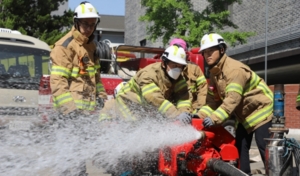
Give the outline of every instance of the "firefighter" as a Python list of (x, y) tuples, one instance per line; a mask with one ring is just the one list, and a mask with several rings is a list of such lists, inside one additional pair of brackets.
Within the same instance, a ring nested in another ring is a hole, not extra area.
[(299, 89), (296, 101), (296, 109), (300, 111), (300, 83), (299, 85)]
[(100, 78), (100, 71), (99, 58), (95, 57), (96, 45), (93, 40), (94, 38), (93, 32), (95, 31), (97, 25), (100, 21), (100, 17), (93, 5), (85, 1), (80, 4), (75, 10), (74, 17), (74, 25), (70, 31), (56, 43), (51, 53), (52, 69), (50, 79), (50, 83), (54, 105), (61, 114), (67, 115), (73, 112), (89, 112), (95, 109), (96, 101), (102, 102), (104, 100), (108, 98)]
[(209, 66), (210, 80), (206, 104), (200, 110), (198, 114), (200, 118), (204, 118), (203, 123), (204, 127), (209, 128), (214, 125), (220, 124), (230, 117), (231, 114), (234, 114), (238, 123), (236, 131), (236, 146), (238, 150), (240, 158), (240, 169), (247, 174), (251, 174), (250, 168), (249, 153), (253, 135), (254, 134), (259, 151), (263, 162), (265, 162), (265, 145), (264, 138), (269, 138), (270, 136), (268, 129), (271, 125), (273, 110), (273, 94), (264, 81), (254, 72), (247, 66), (242, 63), (227, 56), (226, 51), (227, 46), (222, 36), (216, 33), (211, 33), (209, 34), (205, 34), (201, 40), (201, 47), (199, 51), (203, 56)]
[[(191, 123), (192, 116), (190, 113), (192, 110), (188, 92), (186, 82), (182, 76), (182, 70), (187, 63), (186, 60), (186, 53), (182, 47), (173, 45), (167, 48), (161, 57), (162, 61), (163, 62), (153, 63), (138, 71), (136, 75), (133, 77), (121, 88), (116, 97), (116, 101), (124, 119), (135, 120), (139, 118), (135, 115), (140, 110), (140, 106), (146, 108), (153, 107), (166, 117), (176, 119), (185, 124)], [(101, 116), (104, 115), (100, 113), (100, 119), (104, 119)]]
[[(207, 92), (207, 82), (205, 77), (199, 66), (196, 64), (191, 62), (187, 62), (187, 64), (184, 68), (182, 74), (187, 83), (189, 92), (190, 94), (190, 99), (192, 103), (193, 113), (197, 113), (198, 111), (205, 103)], [(170, 43), (170, 45), (180, 45), (187, 53), (187, 44), (184, 40), (179, 38), (174, 38)]]

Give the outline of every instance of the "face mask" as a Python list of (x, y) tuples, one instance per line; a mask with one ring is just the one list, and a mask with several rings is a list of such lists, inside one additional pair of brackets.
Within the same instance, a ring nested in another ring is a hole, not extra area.
[(170, 69), (168, 72), (168, 75), (175, 80), (177, 80), (180, 75), (182, 71), (182, 69), (180, 68), (172, 68), (174, 69)]

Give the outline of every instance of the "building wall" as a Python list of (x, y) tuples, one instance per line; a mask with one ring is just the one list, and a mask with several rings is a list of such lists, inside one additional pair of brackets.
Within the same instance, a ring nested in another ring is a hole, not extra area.
[[(268, 0), (268, 31), (269, 35), (268, 38), (270, 39), (284, 35), (293, 32), (300, 31), (300, 11), (298, 10), (300, 7), (300, 3), (296, 0), (287, 0), (283, 1), (273, 0)], [(265, 22), (266, 16), (265, 1), (257, 0), (243, 0), (242, 4), (235, 4), (230, 7), (231, 14), (231, 20), (240, 27), (238, 30), (243, 31), (251, 31), (256, 33), (256, 36), (250, 38), (248, 43), (251, 43), (259, 41), (264, 41), (265, 37)], [(145, 11), (141, 8), (140, 1), (130, 0), (125, 0), (125, 44), (139, 44), (139, 41), (146, 38), (145, 24), (137, 20)], [(203, 10), (209, 3), (205, 0), (191, 0), (194, 6), (194, 10)], [(153, 43), (147, 41), (147, 46), (162, 46), (161, 39)], [(281, 44), (269, 49), (276, 51), (280, 50), (282, 48)], [(226, 28), (225, 31), (232, 31), (236, 29)], [(296, 46), (300, 44), (298, 42), (294, 42), (292, 46)], [(288, 44), (285, 44), (285, 49), (292, 47)], [(262, 54), (261, 51), (257, 51), (259, 55)], [(228, 49), (234, 49), (233, 47)]]
[[(232, 12), (231, 19), (239, 26), (239, 30), (244, 31), (253, 31), (257, 33), (257, 37), (253, 39), (258, 39), (265, 34), (266, 7), (266, 1), (254, 0), (251, 1), (243, 0), (242, 4), (234, 4), (232, 8)], [(279, 0), (268, 0), (268, 8), (267, 12), (268, 16), (268, 32), (278, 32), (277, 35), (281, 34), (279, 31), (286, 28), (289, 28), (298, 24), (299, 24), (300, 20), (298, 17), (300, 14), (299, 9), (300, 5), (299, 1), (293, 0), (277, 1)]]
[(125, 44), (130, 45), (139, 45), (139, 41), (145, 38), (144, 30), (139, 30), (144, 24), (138, 22), (138, 18), (144, 13), (141, 9), (140, 1), (132, 0), (126, 0), (125, 3)]
[[(295, 0), (287, 0), (283, 1), (273, 0), (268, 0), (267, 21), (267, 27), (268, 53), (270, 54), (299, 48), (300, 44), (300, 18), (298, 18), (300, 15), (300, 10), (299, 12), (300, 5), (299, 1)], [(231, 7), (232, 11), (231, 20), (239, 26), (239, 31), (249, 31), (257, 33), (254, 37), (249, 38), (247, 45), (249, 47), (245, 49), (245, 45), (241, 45), (234, 47), (229, 47), (229, 53), (236, 59), (244, 59), (262, 56), (265, 54), (266, 24), (266, 1), (254, 0), (251, 1), (243, 0), (242, 4), (235, 4)], [(236, 55), (234, 51), (238, 51), (242, 48), (249, 52), (243, 52)], [(227, 31), (232, 31), (233, 29), (226, 28)]]
[[(284, 109), (285, 123), (285, 127), (290, 128), (295, 128), (300, 129), (300, 110), (299, 112), (296, 108), (296, 100), (299, 88), (299, 85), (297, 84), (286, 84), (284, 87), (285, 96), (284, 97)], [(274, 90), (274, 86), (270, 86), (270, 87), (272, 91)]]
[(300, 128), (300, 111), (299, 111), (295, 108), (296, 106), (296, 98), (298, 93), (299, 87), (299, 85), (285, 85), (285, 94), (286, 92), (285, 99), (285, 111), (286, 123), (286, 127), (291, 128)]

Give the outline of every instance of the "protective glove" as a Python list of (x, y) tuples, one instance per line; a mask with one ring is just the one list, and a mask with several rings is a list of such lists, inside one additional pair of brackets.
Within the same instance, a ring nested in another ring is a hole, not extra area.
[(206, 128), (210, 127), (214, 125), (214, 123), (210, 117), (206, 117), (205, 119), (204, 117), (203, 123), (202, 123), (205, 128)]
[(104, 107), (105, 99), (101, 98), (102, 97), (97, 97), (96, 100), (96, 105), (97, 109), (102, 109)]
[(189, 124), (191, 124), (192, 118), (192, 114), (185, 112), (182, 113), (175, 118), (180, 121), (182, 123), (186, 125)]
[(83, 115), (82, 112), (82, 110), (76, 109), (76, 110), (69, 112), (71, 113), (65, 114), (63, 118), (66, 119), (79, 119), (77, 118)]

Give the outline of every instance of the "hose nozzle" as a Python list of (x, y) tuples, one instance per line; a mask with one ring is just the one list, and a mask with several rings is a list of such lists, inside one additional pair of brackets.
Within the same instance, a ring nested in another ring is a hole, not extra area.
[(196, 139), (199, 140), (206, 138), (205, 137), (205, 133), (202, 131), (197, 131), (196, 134)]

